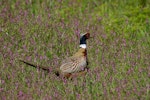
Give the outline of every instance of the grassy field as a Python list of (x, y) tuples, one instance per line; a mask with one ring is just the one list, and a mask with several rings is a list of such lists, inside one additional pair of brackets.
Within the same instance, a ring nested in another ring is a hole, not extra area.
[[(150, 0), (0, 0), (0, 99), (3, 100), (74, 100), (150, 100)], [(79, 47), (79, 40), (81, 32), (90, 32), (93, 38), (88, 41), (88, 51), (89, 67), (90, 69), (86, 76), (71, 80), (61, 79), (55, 76), (51, 71), (60, 67), (61, 61), (75, 53)], [(49, 67), (50, 71), (49, 73), (45, 73), (44, 71), (33, 68), (18, 61), (20, 59), (22, 59), (35, 64)]]

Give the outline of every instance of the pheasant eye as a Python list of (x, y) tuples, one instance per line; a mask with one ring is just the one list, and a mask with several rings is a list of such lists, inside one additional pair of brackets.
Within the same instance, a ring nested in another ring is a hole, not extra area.
[(90, 33), (88, 33), (85, 35), (87, 39), (90, 38)]

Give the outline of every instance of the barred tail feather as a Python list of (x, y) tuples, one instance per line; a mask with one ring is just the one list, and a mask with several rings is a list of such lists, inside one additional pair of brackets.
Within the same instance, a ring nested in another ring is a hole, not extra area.
[[(24, 63), (35, 68), (38, 68), (43, 70), (49, 72), (49, 68), (44, 66), (41, 66), (30, 63), (23, 60), (19, 60), (19, 61)], [(57, 76), (61, 75), (60, 74), (60, 72), (57, 68), (56, 70), (53, 70), (54, 74)]]

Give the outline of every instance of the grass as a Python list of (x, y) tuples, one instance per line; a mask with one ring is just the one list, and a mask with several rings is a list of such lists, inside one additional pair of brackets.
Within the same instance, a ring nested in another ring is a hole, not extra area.
[[(117, 100), (115, 99), (128, 100), (149, 100), (150, 98), (150, 61), (149, 63), (150, 55), (150, 8), (148, 0), (128, 0), (124, 1), (114, 0), (63, 0), (50, 0), (25, 0), (27, 1), (19, 0), (1, 0), (0, 3), (0, 95), (1, 99), (25, 99), (30, 100), (34, 99), (41, 100), (67, 100), (86, 100), (109, 99)], [(52, 70), (59, 67), (63, 59), (72, 55), (78, 50), (80, 33), (89, 31), (94, 38), (89, 40), (88, 41), (88, 55), (90, 71), (84, 78), (78, 78), (71, 81), (71, 80), (60, 79), (51, 73), (45, 73), (44, 71), (33, 68), (18, 61), (18, 59), (23, 59), (29, 62), (49, 67)]]

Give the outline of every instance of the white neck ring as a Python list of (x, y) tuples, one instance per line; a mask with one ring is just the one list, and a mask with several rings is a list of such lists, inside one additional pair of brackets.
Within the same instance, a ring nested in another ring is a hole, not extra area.
[(82, 48), (86, 48), (86, 44), (80, 44), (81, 49)]

